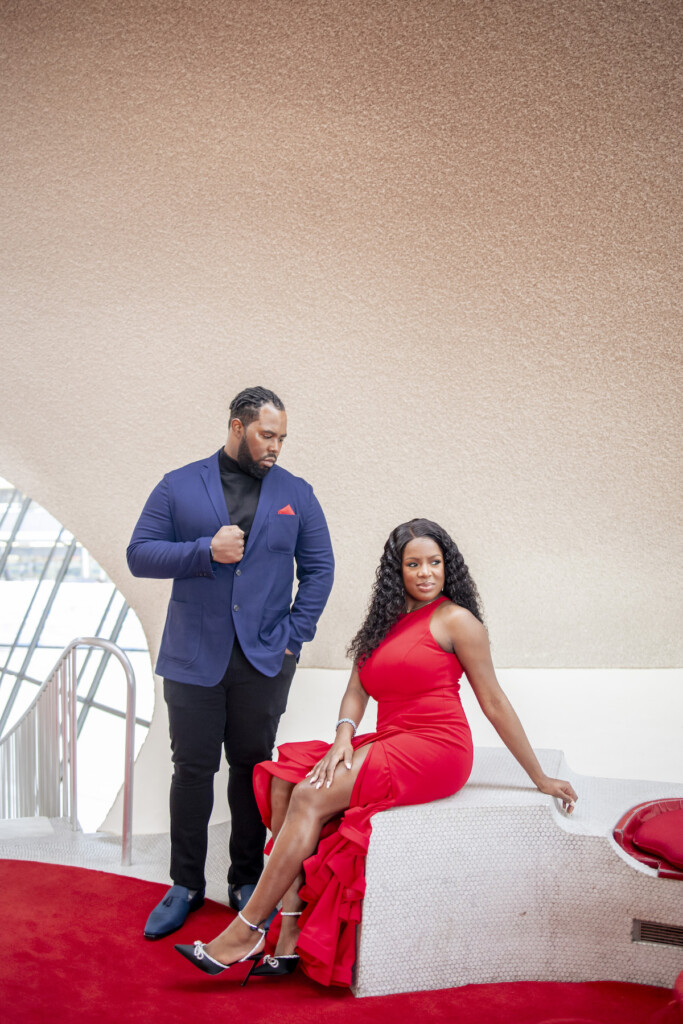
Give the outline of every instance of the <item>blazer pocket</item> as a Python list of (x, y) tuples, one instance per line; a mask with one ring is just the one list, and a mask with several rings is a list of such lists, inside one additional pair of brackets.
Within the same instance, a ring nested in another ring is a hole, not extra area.
[(269, 514), (267, 526), (267, 547), (271, 552), (288, 554), (293, 555), (298, 535), (299, 525), (299, 515), (280, 514), (273, 512)]
[(284, 650), (289, 636), (289, 617), (290, 611), (289, 607), (281, 608), (271, 608), (265, 607), (263, 611), (261, 623), (259, 629), (259, 638), (263, 645), (269, 649), (276, 650)]
[(203, 611), (202, 604), (182, 602), (172, 598), (169, 603), (165, 627), (162, 639), (161, 650), (165, 655), (182, 664), (188, 665), (195, 661), (200, 651)]

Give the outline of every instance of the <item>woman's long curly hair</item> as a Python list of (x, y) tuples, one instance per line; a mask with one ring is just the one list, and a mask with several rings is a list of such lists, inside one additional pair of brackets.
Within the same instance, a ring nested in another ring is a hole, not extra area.
[(387, 541), (377, 570), (368, 610), (364, 623), (349, 645), (347, 654), (361, 666), (379, 645), (405, 609), (406, 599), (402, 571), (403, 550), (408, 542), (416, 538), (429, 537), (438, 544), (443, 554), (445, 577), (443, 594), (455, 603), (468, 609), (479, 621), (484, 622), (479, 594), (462, 555), (454, 541), (442, 527), (431, 521), (419, 518), (400, 525), (393, 530)]

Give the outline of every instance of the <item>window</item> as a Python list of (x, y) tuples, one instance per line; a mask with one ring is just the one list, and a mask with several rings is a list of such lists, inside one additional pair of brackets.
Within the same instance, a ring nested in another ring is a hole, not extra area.
[[(126, 652), (136, 673), (136, 753), (148, 730), (153, 709), (154, 683), (148, 648), (139, 620), (106, 574), (75, 537), (40, 506), (0, 477), (0, 737), (10, 730), (32, 702), (39, 687), (49, 675), (64, 647), (77, 636), (97, 636), (112, 640)], [(98, 649), (79, 649), (77, 656), (78, 682), (78, 786), (79, 818), (85, 831), (92, 831), (102, 820), (123, 781), (126, 691), (125, 678), (118, 660)]]

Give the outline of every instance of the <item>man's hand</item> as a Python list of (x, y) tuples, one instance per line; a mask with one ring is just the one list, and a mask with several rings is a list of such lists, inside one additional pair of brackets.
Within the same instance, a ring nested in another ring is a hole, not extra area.
[(211, 540), (211, 548), (213, 560), (223, 564), (231, 564), (241, 560), (244, 553), (244, 532), (236, 525), (229, 525), (221, 527)]

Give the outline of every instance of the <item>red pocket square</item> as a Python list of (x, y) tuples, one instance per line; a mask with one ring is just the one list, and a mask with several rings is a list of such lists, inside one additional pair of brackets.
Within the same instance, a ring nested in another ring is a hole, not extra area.
[(290, 515), (295, 515), (294, 511), (288, 503), (287, 505), (280, 509), (277, 514)]

